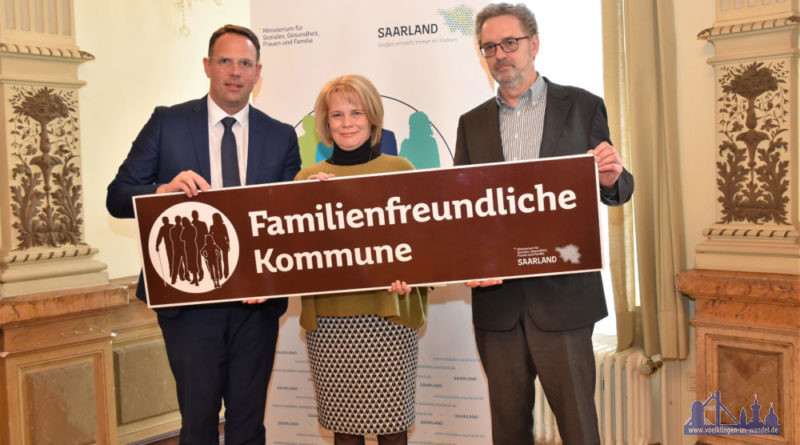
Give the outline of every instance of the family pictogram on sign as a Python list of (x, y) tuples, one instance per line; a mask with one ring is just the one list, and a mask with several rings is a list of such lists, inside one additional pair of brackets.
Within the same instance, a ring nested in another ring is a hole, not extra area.
[(183, 203), (170, 208), (162, 214), (160, 220), (152, 227), (150, 251), (151, 261), (162, 279), (163, 283), (187, 292), (203, 292), (221, 287), (231, 274), (235, 266), (238, 249), (232, 249), (235, 239), (235, 233), (224, 215), (212, 207), (201, 203)]

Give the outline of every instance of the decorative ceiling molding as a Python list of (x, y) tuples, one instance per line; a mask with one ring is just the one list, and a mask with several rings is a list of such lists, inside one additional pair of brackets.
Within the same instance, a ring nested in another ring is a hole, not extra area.
[(794, 15), (782, 17), (772, 19), (732, 24), (728, 25), (720, 25), (702, 30), (697, 36), (698, 39), (705, 40), (714, 37), (740, 33), (755, 32), (779, 28), (798, 26), (800, 23), (800, 16)]
[(703, 235), (707, 237), (728, 237), (734, 239), (742, 238), (759, 239), (790, 239), (800, 236), (797, 230), (781, 228), (774, 228), (756, 229), (751, 227), (747, 228), (717, 227), (711, 227), (702, 231)]
[(35, 45), (28, 45), (0, 42), (0, 53), (27, 55), (45, 56), (52, 57), (59, 57), (84, 61), (96, 59), (91, 53), (74, 48), (63, 48)]

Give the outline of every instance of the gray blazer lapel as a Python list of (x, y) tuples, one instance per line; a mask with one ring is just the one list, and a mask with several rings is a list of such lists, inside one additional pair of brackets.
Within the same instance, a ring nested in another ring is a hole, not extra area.
[(550, 82), (545, 79), (547, 83), (547, 100), (544, 119), (542, 140), (540, 148), (540, 158), (558, 156), (558, 141), (565, 124), (571, 104), (567, 99), (568, 93), (558, 85)]
[(204, 99), (199, 100), (196, 106), (192, 108), (192, 113), (189, 117), (190, 132), (192, 139), (192, 146), (197, 162), (198, 169), (197, 173), (199, 174), (210, 183), (211, 179), (210, 174), (210, 162), (209, 137), (208, 116), (207, 97), (202, 98)]
[(482, 136), (481, 140), (485, 145), (487, 153), (487, 158), (484, 162), (502, 162), (504, 159), (502, 144), (502, 139), (500, 134), (499, 115), (499, 107), (495, 99), (491, 99), (483, 104), (481, 122), (483, 123)]

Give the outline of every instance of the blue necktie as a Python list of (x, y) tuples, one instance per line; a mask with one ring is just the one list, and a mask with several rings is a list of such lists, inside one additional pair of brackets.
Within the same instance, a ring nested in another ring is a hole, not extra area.
[(237, 121), (232, 117), (227, 117), (221, 120), (224, 127), (224, 131), (221, 143), (221, 166), (223, 183), (223, 187), (237, 186), (241, 185), (239, 171), (237, 150), (236, 141), (232, 129), (233, 124)]

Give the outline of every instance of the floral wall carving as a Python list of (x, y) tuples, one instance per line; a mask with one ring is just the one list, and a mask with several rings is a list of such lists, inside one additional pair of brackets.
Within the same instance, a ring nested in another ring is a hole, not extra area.
[(788, 80), (789, 70), (785, 61), (771, 63), (755, 62), (733, 66), (722, 67), (718, 81), (722, 90), (718, 102), (718, 124), (721, 142), (718, 147), (717, 172), (718, 201), (721, 205), (720, 223), (746, 222), (753, 224), (788, 224), (789, 180), (790, 101)]
[(82, 238), (82, 191), (80, 183), (80, 166), (78, 138), (79, 120), (77, 109), (77, 92), (73, 90), (58, 90), (46, 87), (32, 87), (10, 86), (10, 102), (12, 113), (8, 122), (9, 136), (9, 164), (11, 180), (11, 208), (14, 219), (12, 225), (16, 232), (16, 251), (38, 247), (53, 248), (68, 245), (85, 245)]

